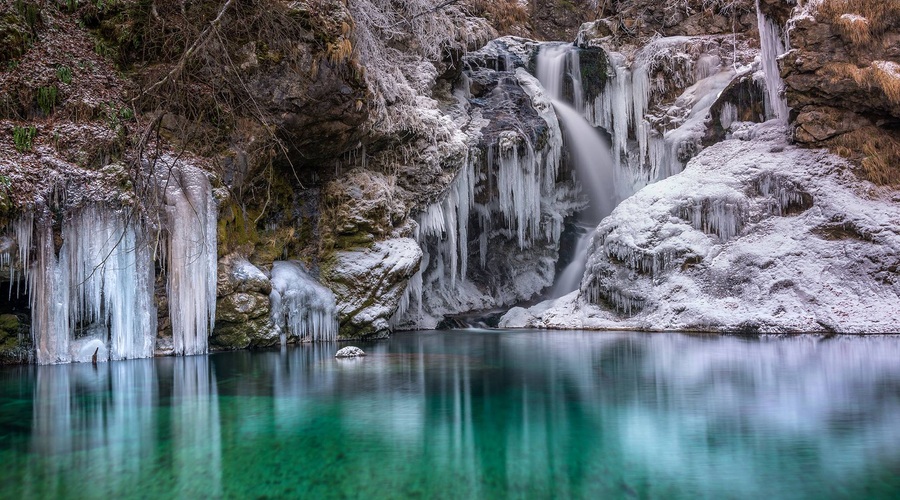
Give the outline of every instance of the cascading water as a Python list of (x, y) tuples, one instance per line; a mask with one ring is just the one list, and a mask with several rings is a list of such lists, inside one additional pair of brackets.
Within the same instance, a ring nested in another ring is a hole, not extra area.
[(537, 77), (546, 90), (551, 99), (558, 118), (562, 125), (565, 143), (572, 155), (582, 188), (589, 199), (589, 208), (581, 214), (579, 224), (585, 230), (579, 240), (573, 261), (566, 267), (557, 279), (553, 291), (553, 296), (560, 296), (577, 289), (583, 275), (590, 240), (593, 230), (603, 217), (611, 213), (619, 199), (616, 187), (616, 171), (609, 147), (598, 132), (575, 107), (565, 102), (564, 91), (567, 78), (571, 78), (576, 103), (582, 103), (578, 54), (574, 46), (567, 44), (543, 46), (537, 57)]

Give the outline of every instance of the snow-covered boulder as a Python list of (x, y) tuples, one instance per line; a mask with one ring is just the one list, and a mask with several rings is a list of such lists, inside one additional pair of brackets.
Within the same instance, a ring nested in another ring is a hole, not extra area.
[(398, 308), (410, 278), (417, 273), (422, 256), (422, 251), (416, 241), (410, 238), (395, 238), (374, 243), (371, 247), (358, 250), (337, 252), (332, 263), (323, 272), (323, 277), (336, 295), (340, 325), (340, 336), (346, 338), (365, 336), (381, 337), (390, 334), (389, 320)]
[(361, 349), (355, 346), (348, 346), (340, 349), (336, 352), (335, 357), (338, 358), (349, 358), (366, 356), (366, 353)]
[(235, 349), (251, 346), (264, 346), (276, 344), (279, 337), (269, 319), (270, 307), (269, 294), (272, 288), (272, 284), (264, 272), (252, 264), (243, 256), (236, 254), (230, 254), (219, 260), (215, 327), (211, 334), (210, 343), (214, 348)]
[(895, 331), (900, 321), (900, 206), (900, 194), (856, 181), (845, 161), (822, 150), (807, 150), (788, 145), (783, 130), (770, 122), (741, 130), (741, 124), (732, 127), (736, 135), (749, 140), (728, 140), (712, 146), (691, 161), (682, 173), (648, 186), (625, 201), (598, 226), (580, 292), (524, 311), (512, 310), (500, 325), (566, 328), (632, 328), (652, 330), (757, 331), (773, 332), (826, 331), (869, 333)]

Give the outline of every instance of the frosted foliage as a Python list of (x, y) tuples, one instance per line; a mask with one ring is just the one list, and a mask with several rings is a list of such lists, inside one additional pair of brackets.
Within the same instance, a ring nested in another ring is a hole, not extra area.
[[(96, 349), (100, 360), (145, 358), (153, 355), (156, 332), (156, 308), (153, 299), (154, 268), (149, 249), (143, 240), (143, 232), (127, 222), (120, 213), (99, 207), (89, 207), (75, 214), (62, 225), (63, 244), (56, 256), (51, 226), (41, 225), (36, 228), (35, 259), (26, 274), (33, 318), (32, 328), (39, 365), (75, 361), (90, 361)], [(18, 242), (24, 248), (31, 238), (31, 220), (17, 223)], [(24, 265), (27, 251), (20, 254)], [(84, 333), (75, 338), (76, 329)]]
[(169, 304), (173, 335), (174, 352), (180, 356), (207, 353), (209, 335), (215, 318), (217, 267), (216, 208), (208, 178), (202, 170), (186, 165), (170, 166), (159, 180), (165, 190), (166, 212), (168, 221), (167, 262)]
[(299, 263), (287, 261), (277, 261), (273, 263), (271, 276), (272, 290), (270, 297), (272, 322), (279, 330), (282, 345), (286, 344), (288, 336), (308, 339), (312, 341), (336, 341), (338, 328), (335, 297), (333, 293), (310, 276)]
[(781, 77), (778, 65), (777, 58), (787, 51), (779, 26), (772, 20), (767, 18), (759, 7), (759, 0), (757, 0), (756, 5), (758, 25), (760, 34), (761, 62), (766, 84), (766, 113), (768, 118), (776, 118), (783, 123), (787, 123), (789, 111), (786, 100), (782, 94), (784, 89), (784, 83)]
[(367, 83), (376, 93), (376, 103), (378, 113), (383, 115), (388, 104), (400, 101), (412, 102), (417, 94), (425, 92), (428, 81), (422, 81), (423, 73), (436, 71), (430, 63), (423, 63), (422, 58), (433, 61), (441, 61), (443, 49), (462, 35), (451, 14), (456, 12), (451, 8), (436, 8), (444, 2), (436, 0), (350, 0), (348, 5), (354, 20), (353, 42), (360, 61), (365, 66)]

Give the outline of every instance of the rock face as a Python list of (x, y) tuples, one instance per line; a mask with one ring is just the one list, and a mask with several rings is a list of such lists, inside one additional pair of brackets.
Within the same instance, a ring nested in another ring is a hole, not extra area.
[(269, 278), (259, 269), (242, 256), (235, 254), (231, 254), (220, 259), (218, 265), (218, 283), (215, 327), (210, 338), (210, 346), (227, 349), (238, 349), (253, 346), (268, 346), (278, 344), (278, 335), (270, 319), (270, 303), (269, 298), (272, 288)]
[(861, 176), (878, 184), (900, 184), (900, 134), (897, 130), (900, 117), (900, 6), (895, 2), (829, 2), (806, 2), (802, 8), (798, 7), (787, 25), (792, 49), (781, 60), (781, 71), (785, 81), (787, 101), (795, 116), (795, 137), (798, 143), (811, 147), (825, 147), (856, 162)]
[(581, 291), (528, 310), (514, 308), (501, 322), (501, 326), (530, 326), (557, 328), (631, 328), (655, 330), (794, 332), (821, 331), (853, 333), (891, 332), (900, 320), (900, 282), (895, 278), (900, 261), (897, 196), (874, 189), (856, 190), (846, 161), (822, 151), (810, 151), (787, 144), (783, 128), (772, 122), (762, 125), (738, 124), (732, 127), (736, 138), (712, 146), (690, 161), (684, 172), (647, 187), (621, 204), (597, 229)]
[(416, 241), (410, 238), (397, 238), (378, 242), (363, 250), (337, 252), (323, 274), (323, 279), (336, 294), (341, 321), (340, 336), (346, 338), (369, 337), (381, 338), (387, 336), (391, 329), (390, 320), (399, 307), (404, 296), (408, 281), (417, 273), (422, 259), (422, 251)]

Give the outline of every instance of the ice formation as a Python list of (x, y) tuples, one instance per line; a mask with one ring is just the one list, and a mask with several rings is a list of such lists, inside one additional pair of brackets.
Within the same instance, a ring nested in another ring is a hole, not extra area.
[(195, 167), (161, 159), (163, 166), (158, 180), (165, 196), (168, 234), (166, 251), (170, 316), (172, 324), (174, 353), (180, 355), (206, 354), (208, 347), (208, 338), (215, 319), (217, 267), (216, 205), (212, 195), (212, 190), (205, 172)]
[(272, 291), (270, 295), (272, 322), (279, 330), (282, 345), (286, 344), (288, 337), (304, 338), (313, 341), (336, 341), (338, 328), (335, 297), (332, 291), (318, 283), (298, 262), (284, 261), (277, 261), (273, 263), (271, 275)]
[(745, 140), (731, 139), (712, 145), (690, 161), (683, 172), (645, 188), (621, 204), (598, 228), (581, 291), (528, 309), (516, 308), (505, 316), (500, 326), (674, 330), (789, 332), (808, 331), (871, 333), (895, 331), (900, 317), (900, 286), (893, 277), (900, 253), (900, 231), (896, 225), (900, 212), (889, 194), (871, 190), (861, 195), (853, 185), (848, 186), (846, 161), (820, 150), (808, 150), (788, 145), (783, 126), (775, 119), (764, 124), (753, 125)]
[[(466, 159), (442, 199), (428, 206), (417, 219), (419, 228), (417, 238), (424, 254), (419, 272), (411, 279), (392, 322), (394, 326), (434, 327), (443, 314), (488, 308), (508, 301), (530, 296), (552, 283), (552, 275), (521, 276), (506, 285), (512, 289), (502, 292), (477, 286), (469, 280), (469, 245), (477, 243), (479, 269), (485, 269), (496, 240), (512, 241), (521, 255), (549, 245), (555, 248), (560, 238), (564, 216), (572, 210), (562, 199), (572, 195), (562, 192), (557, 182), (562, 151), (562, 134), (552, 103), (537, 80), (523, 69), (508, 67), (508, 75), (528, 96), (531, 107), (545, 124), (546, 132), (539, 144), (534, 144), (527, 132), (514, 127), (500, 131), (484, 148), (472, 144)], [(552, 271), (553, 262), (544, 262), (543, 266)], [(465, 102), (464, 91), (458, 97)], [(518, 257), (511, 254), (510, 261)]]
[[(564, 100), (564, 90), (567, 78), (573, 81), (573, 98), (577, 104), (583, 102), (579, 57), (579, 53), (574, 46), (567, 44), (543, 45), (537, 57), (537, 76), (552, 100), (555, 111), (565, 130), (565, 144), (572, 154), (581, 188), (589, 198), (589, 207), (580, 215), (585, 223), (595, 225), (612, 211), (613, 207), (627, 195), (617, 188), (617, 179), (623, 177), (620, 169), (616, 169), (607, 145), (593, 126), (589, 124), (579, 111)], [(553, 293), (559, 296), (576, 289), (583, 273), (589, 241), (594, 231), (588, 230), (583, 232), (576, 249), (575, 257), (556, 280)]]
[[(613, 157), (617, 168), (624, 165), (633, 178), (620, 175), (619, 184), (625, 183), (632, 194), (649, 182), (663, 179), (680, 171), (687, 160), (698, 152), (710, 109), (720, 94), (736, 76), (748, 72), (750, 67), (722, 64), (727, 55), (735, 57), (739, 48), (722, 37), (712, 36), (685, 37), (684, 36), (656, 38), (632, 55), (607, 51), (609, 64), (607, 81), (603, 91), (591, 101), (578, 103), (578, 107), (589, 121), (609, 132), (612, 141)], [(680, 96), (668, 104), (662, 104), (663, 97), (674, 93)], [(581, 32), (576, 44), (590, 45)], [(576, 90), (574, 95), (584, 95), (582, 91)]]
[[(153, 299), (154, 268), (150, 250), (143, 236), (142, 228), (129, 220), (121, 213), (101, 207), (87, 207), (75, 213), (62, 227), (63, 243), (57, 256), (52, 229), (48, 224), (34, 224), (30, 218), (20, 220), (16, 225), (20, 248), (20, 262), (25, 271), (32, 312), (32, 327), (38, 364), (46, 364), (76, 361), (89, 361), (97, 348), (99, 360), (145, 358), (153, 355), (156, 333), (156, 308)], [(35, 261), (29, 264), (27, 260), (32, 231), (35, 235)]]
[(789, 111), (786, 99), (783, 94), (784, 88), (784, 83), (781, 77), (777, 59), (787, 51), (787, 44), (782, 37), (782, 30), (774, 21), (766, 17), (760, 8), (758, 0), (756, 0), (756, 7), (758, 26), (760, 37), (760, 51), (761, 63), (766, 85), (767, 98), (766, 103), (767, 118), (776, 118), (783, 123), (788, 123)]

